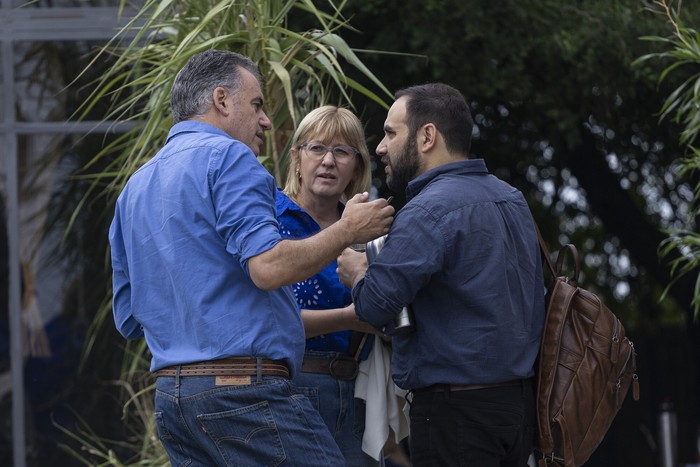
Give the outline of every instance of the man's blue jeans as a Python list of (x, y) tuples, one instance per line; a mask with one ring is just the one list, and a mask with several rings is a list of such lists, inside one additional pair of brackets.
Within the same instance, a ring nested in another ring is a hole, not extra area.
[(282, 377), (266, 376), (256, 385), (256, 376), (250, 377), (253, 384), (217, 385), (217, 376), (160, 377), (156, 381), (155, 420), (160, 440), (163, 444), (173, 466), (325, 466), (345, 466), (343, 457), (320, 416), (304, 395), (296, 393), (290, 381)]
[[(365, 404), (363, 400), (354, 398), (355, 380), (339, 380), (328, 374), (307, 373), (301, 372), (295, 377), (294, 382), (297, 387), (298, 391), (306, 395), (314, 407), (319, 410), (322, 418), (342, 452), (348, 467), (377, 467), (383, 465), (383, 459), (375, 460), (370, 456), (362, 451), (362, 441), (365, 425)], [(338, 352), (326, 351), (306, 350), (305, 357), (309, 357), (331, 359), (338, 355)]]

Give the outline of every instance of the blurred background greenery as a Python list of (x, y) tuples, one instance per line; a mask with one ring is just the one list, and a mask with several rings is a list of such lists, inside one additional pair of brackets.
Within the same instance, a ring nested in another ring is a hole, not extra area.
[[(147, 352), (142, 342), (128, 344), (114, 331), (110, 307), (110, 282), (106, 234), (114, 199), (127, 176), (159, 147), (170, 125), (166, 96), (176, 71), (194, 53), (210, 47), (228, 48), (254, 57), (266, 77), (266, 101), (276, 129), (270, 133), (261, 161), (282, 184), (287, 140), (296, 120), (321, 102), (352, 106), (364, 121), (370, 149), (378, 144), (391, 94), (400, 87), (439, 80), (459, 88), (470, 103), (476, 123), (472, 157), (483, 157), (492, 172), (523, 191), (552, 252), (566, 242), (576, 243), (583, 258), (582, 284), (600, 294), (621, 319), (637, 350), (642, 400), (625, 402), (600, 448), (586, 466), (661, 466), (658, 419), (662, 405), (673, 408), (677, 418), (677, 463), (698, 462), (700, 419), (700, 325), (695, 317), (698, 304), (698, 173), (694, 139), (698, 132), (699, 39), (700, 9), (697, 3), (636, 0), (502, 0), (495, 2), (464, 0), (230, 1), (178, 0), (140, 4), (131, 26), (109, 44), (75, 42), (20, 44), (23, 59), (15, 65), (17, 77), (45, 91), (31, 95), (45, 109), (49, 101), (59, 120), (129, 120), (133, 125), (123, 132), (53, 137), (39, 159), (54, 161), (53, 165), (21, 164), (17, 171), (24, 182), (19, 201), (28, 203), (37, 190), (36, 173), (51, 171), (59, 175), (51, 187), (43, 238), (52, 248), (42, 256), (43, 269), (67, 271), (57, 315), (44, 321), (42, 330), (52, 353), (26, 356), (28, 465), (46, 465), (46, 459), (66, 465), (167, 465), (150, 423), (152, 381), (147, 372)], [(0, 463), (11, 465), (10, 394), (4, 393), (1, 400)], [(0, 372), (9, 369), (7, 313), (0, 320)], [(383, 181), (383, 167), (378, 162), (374, 181), (378, 196), (389, 196)], [(7, 265), (7, 242), (0, 227), (0, 265)], [(38, 143), (20, 140), (20, 153)], [(38, 1), (24, 8), (49, 8), (51, 4)], [(0, 285), (0, 298), (7, 302), (7, 283)], [(24, 292), (31, 291), (29, 276), (23, 280)], [(393, 204), (400, 207), (405, 200), (399, 194)]]

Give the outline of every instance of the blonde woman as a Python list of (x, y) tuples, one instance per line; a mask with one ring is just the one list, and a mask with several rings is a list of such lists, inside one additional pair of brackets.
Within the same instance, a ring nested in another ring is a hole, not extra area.
[[(361, 450), (365, 413), (364, 401), (353, 398), (358, 361), (367, 355), (372, 340), (362, 338), (375, 330), (359, 320), (352, 307), (350, 290), (340, 283), (336, 271), (336, 262), (334, 261), (317, 274), (292, 286), (300, 308), (306, 336), (306, 349), (301, 371), (294, 381), (300, 392), (304, 393), (319, 410), (346, 460), (348, 466), (383, 466), (383, 459), (375, 460)], [(371, 183), (370, 159), (363, 128), (358, 118), (348, 109), (324, 105), (312, 111), (301, 121), (293, 137), (286, 184), (283, 191), (278, 192), (277, 212), (281, 235), (285, 238), (303, 238), (315, 234), (340, 219), (345, 201), (357, 193), (368, 191)]]

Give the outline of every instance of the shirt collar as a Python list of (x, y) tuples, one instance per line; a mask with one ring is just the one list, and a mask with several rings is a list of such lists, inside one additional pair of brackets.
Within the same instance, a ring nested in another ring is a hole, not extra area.
[(196, 132), (202, 132), (216, 134), (231, 138), (232, 137), (219, 128), (203, 122), (192, 120), (185, 120), (173, 125), (169, 132), (166, 142), (167, 143), (173, 138), (183, 133)]
[(276, 204), (278, 216), (282, 214), (287, 210), (303, 212), (303, 210), (293, 201), (279, 188), (277, 188)]
[(444, 164), (425, 172), (409, 182), (406, 191), (406, 199), (409, 200), (414, 197), (433, 180), (443, 174), (468, 175), (488, 175), (488, 171), (484, 159), (468, 159)]
[[(291, 211), (295, 211), (307, 213), (289, 197), (278, 187), (277, 190), (276, 202), (277, 214), (278, 216), (288, 210)], [(345, 205), (340, 201), (338, 204), (338, 209), (341, 214), (343, 213)]]

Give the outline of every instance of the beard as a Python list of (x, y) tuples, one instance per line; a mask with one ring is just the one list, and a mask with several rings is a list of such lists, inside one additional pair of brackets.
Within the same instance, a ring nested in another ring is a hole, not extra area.
[(403, 147), (392, 162), (390, 171), (387, 175), (386, 182), (388, 187), (394, 192), (401, 193), (405, 191), (408, 184), (417, 174), (421, 166), (421, 162), (417, 151), (417, 147), (415, 135), (409, 137)]

